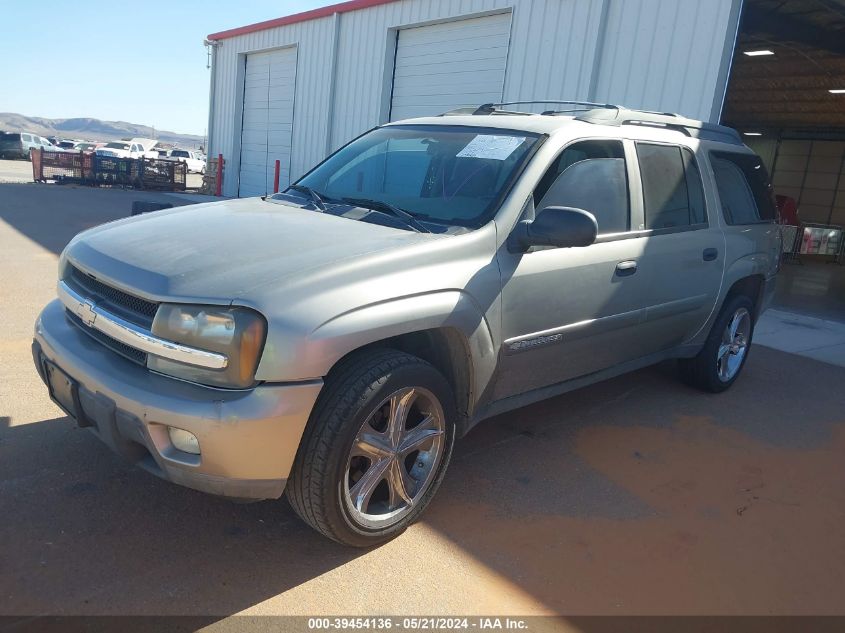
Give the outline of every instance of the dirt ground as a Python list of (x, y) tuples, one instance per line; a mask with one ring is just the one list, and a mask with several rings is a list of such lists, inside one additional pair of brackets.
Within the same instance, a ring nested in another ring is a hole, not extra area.
[(391, 543), (369, 551), (349, 550), (323, 539), (296, 520), (285, 499), (242, 506), (171, 485), (126, 464), (54, 407), (34, 370), (29, 352), (32, 324), (40, 307), (54, 296), (57, 252), (82, 227), (125, 215), (138, 193), (0, 184), (0, 296), (4, 297), (0, 348), (0, 614), (195, 614), (214, 622), (235, 614), (614, 614), (845, 614), (845, 419), (845, 368), (755, 346), (743, 375), (731, 391), (716, 396), (691, 390), (676, 380), (672, 363), (654, 367), (489, 420), (459, 443), (445, 482), (423, 520)]

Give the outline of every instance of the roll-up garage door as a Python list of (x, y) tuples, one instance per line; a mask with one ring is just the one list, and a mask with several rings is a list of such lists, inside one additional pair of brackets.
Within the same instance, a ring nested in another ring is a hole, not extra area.
[(272, 193), (275, 161), (280, 159), (281, 171), (281, 185), (289, 183), (291, 145), (296, 71), (297, 49), (293, 47), (247, 55), (244, 82), (244, 92), (239, 179), (239, 196), (244, 197), (261, 195)]
[(413, 117), (434, 115), (456, 108), (501, 101), (507, 60), (511, 14), (505, 13), (400, 30), (397, 39), (390, 119), (394, 121)]

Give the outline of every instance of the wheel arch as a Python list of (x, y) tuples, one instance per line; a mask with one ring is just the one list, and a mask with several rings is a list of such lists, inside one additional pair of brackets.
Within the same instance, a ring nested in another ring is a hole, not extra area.
[(751, 298), (755, 308), (753, 316), (755, 323), (759, 316), (764, 303), (764, 294), (766, 286), (766, 280), (770, 273), (770, 260), (766, 254), (758, 252), (741, 257), (732, 262), (725, 271), (724, 284), (725, 291), (719, 306), (720, 310), (731, 299), (738, 294), (744, 294)]
[(722, 306), (726, 305), (734, 297), (740, 295), (748, 296), (751, 299), (754, 306), (754, 311), (752, 316), (755, 323), (759, 317), (763, 302), (763, 293), (765, 285), (765, 276), (761, 273), (751, 273), (734, 281), (728, 289), (722, 302)]
[(442, 374), (453, 389), (458, 412), (457, 429), (458, 436), (464, 435), (469, 428), (468, 421), (471, 415), (476, 397), (474, 386), (474, 374), (475, 368), (468, 338), (459, 329), (452, 327), (442, 327), (413, 331), (377, 340), (350, 351), (342, 357), (333, 365), (332, 369), (345, 363), (351, 356), (365, 354), (369, 351), (384, 349), (392, 349), (415, 356), (429, 363)]
[(327, 376), (332, 368), (350, 355), (368, 349), (393, 348), (421, 357), (441, 371), (453, 387), (460, 414), (458, 434), (463, 434), (480, 395), (485, 392), (495, 371), (497, 355), (490, 327), (477, 303), (465, 291), (449, 290), (410, 296), (359, 308), (328, 320), (312, 332), (302, 350), (308, 358), (304, 363), (311, 366), (314, 375)]

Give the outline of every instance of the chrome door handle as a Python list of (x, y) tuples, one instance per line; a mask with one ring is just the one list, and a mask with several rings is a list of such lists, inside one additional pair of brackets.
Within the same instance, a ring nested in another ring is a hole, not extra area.
[(634, 274), (637, 270), (637, 262), (633, 260), (628, 260), (620, 262), (616, 265), (616, 275), (621, 276), (629, 276)]

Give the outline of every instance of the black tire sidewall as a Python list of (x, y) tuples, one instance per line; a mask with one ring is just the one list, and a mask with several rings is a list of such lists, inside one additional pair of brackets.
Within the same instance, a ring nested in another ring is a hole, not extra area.
[[(454, 443), (456, 411), (452, 390), (446, 379), (432, 366), (419, 358), (417, 362), (393, 369), (380, 379), (354, 394), (354, 405), (341, 414), (347, 414), (341, 431), (331, 442), (328, 461), (330, 468), (324, 481), (331, 482), (331, 490), (326, 490), (325, 509), (328, 519), (345, 542), (362, 546), (373, 545), (390, 539), (402, 532), (424, 511), (439, 487), (449, 462)], [(446, 430), (444, 450), (431, 483), (413, 511), (392, 526), (380, 529), (367, 528), (358, 524), (349, 513), (345, 503), (343, 487), (348, 457), (353, 442), (360, 428), (381, 403), (393, 393), (405, 387), (421, 387), (432, 393), (439, 401), (444, 413)], [(380, 382), (375, 389), (369, 388)]]

